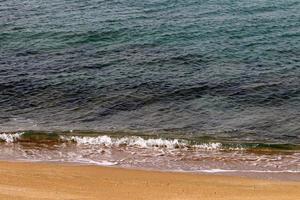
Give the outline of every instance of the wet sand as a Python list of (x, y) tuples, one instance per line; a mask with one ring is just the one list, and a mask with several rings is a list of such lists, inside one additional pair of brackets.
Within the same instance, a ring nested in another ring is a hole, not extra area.
[(33, 199), (95, 199), (114, 200), (118, 199), (127, 200), (162, 200), (166, 199), (171, 200), (188, 200), (193, 199), (210, 200), (214, 199), (231, 200), (265, 199), (266, 200), (295, 200), (300, 198), (300, 182), (270, 181), (236, 177), (213, 175), (204, 175), (184, 173), (176, 173), (158, 172), (115, 168), (92, 166), (59, 164), (39, 163), (0, 162), (0, 199), (16, 199), (18, 200)]

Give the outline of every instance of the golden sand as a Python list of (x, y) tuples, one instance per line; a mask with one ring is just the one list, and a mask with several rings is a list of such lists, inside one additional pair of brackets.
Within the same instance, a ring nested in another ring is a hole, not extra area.
[(184, 173), (172, 173), (134, 170), (94, 166), (70, 165), (35, 163), (0, 162), (0, 199), (7, 199), (11, 200), (18, 199), (57, 199), (61, 200), (72, 199), (134, 200), (188, 200), (192, 199), (203, 200), (211, 200), (215, 199), (230, 200), (246, 200), (250, 199), (257, 200), (263, 199), (268, 200), (296, 200), (300, 199), (300, 182), (276, 182), (236, 177), (209, 175), (199, 175)]

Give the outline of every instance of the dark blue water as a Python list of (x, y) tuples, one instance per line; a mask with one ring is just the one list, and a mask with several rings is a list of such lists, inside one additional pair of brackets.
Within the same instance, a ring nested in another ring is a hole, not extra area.
[(246, 141), (259, 141), (277, 143), (300, 144), (300, 2), (296, 0), (263, 0), (257, 1), (205, 0), (143, 0), (139, 1), (129, 0), (92, 0), (88, 1), (76, 0), (51, 0), (46, 1), (28, 0), (0, 0), (0, 131), (33, 130), (68, 130), (72, 129), (100, 131), (106, 130), (129, 131), (141, 131), (179, 134), (183, 137), (209, 137)]

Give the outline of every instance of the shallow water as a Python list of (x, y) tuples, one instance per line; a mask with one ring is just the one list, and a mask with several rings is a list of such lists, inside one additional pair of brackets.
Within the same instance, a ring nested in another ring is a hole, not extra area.
[[(95, 0), (89, 1), (67, 0), (38, 1), (0, 0), (0, 129), (1, 133), (31, 130), (53, 132), (79, 130), (84, 134), (87, 130), (97, 133), (105, 131), (124, 132), (120, 137), (145, 135), (154, 138), (183, 139), (197, 143), (231, 143), (248, 146), (252, 144), (264, 147), (276, 146), (285, 151), (290, 150), (299, 151), (300, 133), (300, 3), (296, 0), (286, 0), (234, 1), (230, 0), (208, 1), (200, 1), (188, 0), (184, 1), (152, 0), (143, 1), (121, 0)], [(299, 170), (299, 152), (292, 152), (294, 165), (288, 165), (290, 157), (283, 155), (283, 162), (279, 165), (285, 170)], [(8, 143), (1, 146), (2, 156), (11, 155), (2, 152), (12, 150), (18, 152), (20, 144)], [(199, 165), (199, 162), (189, 164), (176, 158), (174, 163), (187, 170)], [(240, 160), (227, 165), (224, 169), (249, 168), (239, 167)], [(222, 152), (226, 158), (235, 157), (236, 151), (231, 152)], [(84, 151), (79, 145), (71, 145), (74, 151)], [(163, 166), (168, 167), (171, 157), (161, 162)], [(217, 168), (213, 164), (199, 170)], [(238, 157), (244, 158), (245, 152), (238, 153)], [(214, 159), (215, 154), (210, 152), (209, 159)], [(194, 153), (189, 152), (187, 157), (193, 157)], [(225, 160), (221, 155), (219, 164)]]
[(209, 141), (205, 140), (200, 141), (181, 139), (154, 138), (153, 136), (125, 136), (119, 133), (111, 133), (111, 135), (104, 135), (96, 132), (84, 133), (77, 132), (67, 133), (23, 132), (25, 133), (18, 133), (0, 134), (0, 160), (10, 160), (44, 162), (62, 162), (110, 166), (168, 171), (174, 171), (200, 173), (212, 173), (248, 176), (262, 178), (300, 181), (300, 145), (273, 144), (243, 143)]

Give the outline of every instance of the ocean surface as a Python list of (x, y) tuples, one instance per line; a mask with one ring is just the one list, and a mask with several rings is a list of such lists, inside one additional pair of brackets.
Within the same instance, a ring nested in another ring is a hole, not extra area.
[(296, 173), (300, 179), (300, 0), (187, 0), (183, 1), (177, 0), (43, 0), (0, 0), (0, 142), (0, 159), (75, 162), (166, 170), (215, 172), (234, 171)]

